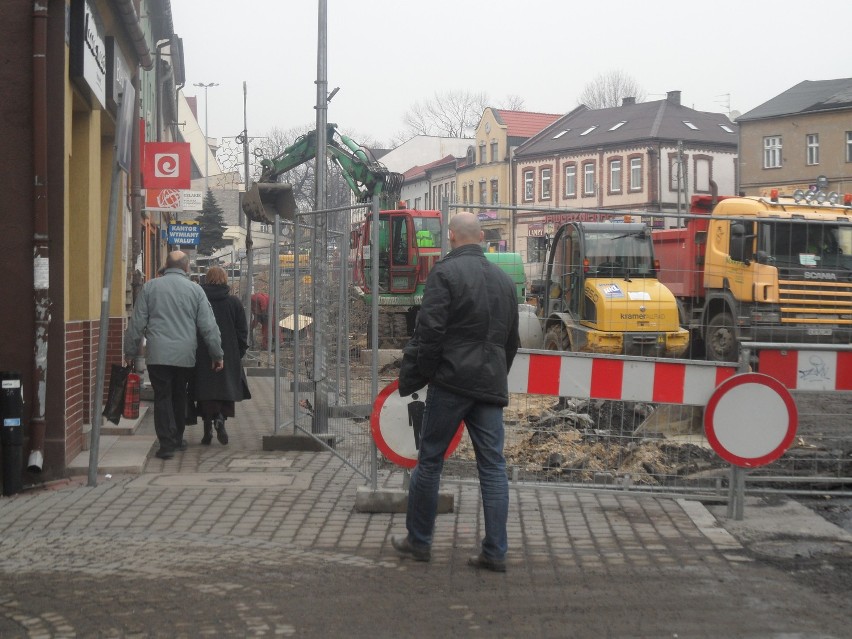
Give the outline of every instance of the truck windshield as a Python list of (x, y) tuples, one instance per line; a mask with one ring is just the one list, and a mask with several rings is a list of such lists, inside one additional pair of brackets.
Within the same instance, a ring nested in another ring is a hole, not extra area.
[(768, 263), (774, 262), (789, 266), (819, 267), (852, 269), (852, 227), (842, 227), (832, 224), (802, 223), (778, 221), (761, 223), (758, 238), (758, 261)]
[(649, 234), (642, 232), (625, 234), (605, 233), (593, 233), (586, 233), (585, 239), (586, 257), (589, 262), (589, 274), (597, 273), (602, 276), (650, 276), (654, 274), (652, 244)]

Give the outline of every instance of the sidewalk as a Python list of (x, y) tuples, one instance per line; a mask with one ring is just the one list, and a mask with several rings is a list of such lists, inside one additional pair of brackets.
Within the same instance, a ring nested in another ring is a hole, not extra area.
[[(418, 637), (422, 636), (555, 637), (844, 637), (848, 629), (852, 538), (804, 508), (775, 511), (756, 503), (746, 504), (745, 522), (729, 522), (698, 502), (612, 492), (577, 491), (511, 484), (510, 498), (508, 574), (481, 573), (464, 565), (482, 534), (481, 502), (476, 482), (443, 486), (455, 499), (455, 512), (438, 517), (432, 562), (424, 564), (398, 558), (389, 543), (392, 535), (404, 533), (404, 514), (369, 514), (354, 512), (355, 494), (365, 480), (331, 453), (262, 452), (261, 439), (272, 432), (272, 378), (249, 379), (254, 399), (237, 405), (237, 418), (228, 422), (230, 445), (200, 446), (201, 425), (187, 427), (188, 450), (165, 462), (153, 457), (153, 418), (150, 409), (134, 435), (103, 442), (97, 488), (85, 487), (85, 477), (0, 500), (0, 577), (7, 585), (0, 593), (0, 636), (183, 636)], [(768, 563), (764, 551), (789, 536), (821, 543), (806, 580), (775, 554)], [(841, 561), (832, 581), (821, 581), (820, 562)], [(382, 486), (400, 488), (403, 474), (394, 471), (380, 476)], [(759, 551), (750, 550), (751, 539), (761, 540)]]

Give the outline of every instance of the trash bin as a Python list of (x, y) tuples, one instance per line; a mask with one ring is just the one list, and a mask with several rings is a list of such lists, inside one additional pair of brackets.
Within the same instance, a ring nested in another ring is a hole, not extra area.
[(23, 427), (22, 423), (23, 393), (20, 374), (15, 372), (0, 372), (0, 428), (0, 447), (2, 451), (2, 464), (3, 494), (7, 496), (15, 494), (22, 491), (23, 450)]

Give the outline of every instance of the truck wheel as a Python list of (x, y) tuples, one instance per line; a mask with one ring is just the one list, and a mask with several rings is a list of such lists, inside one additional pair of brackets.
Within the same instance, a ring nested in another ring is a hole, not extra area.
[(570, 341), (567, 333), (562, 325), (554, 325), (546, 332), (544, 340), (544, 350), (563, 351), (570, 351)]
[(705, 341), (706, 356), (708, 360), (722, 362), (738, 362), (738, 350), (736, 330), (733, 318), (729, 313), (719, 313), (711, 318), (707, 327)]

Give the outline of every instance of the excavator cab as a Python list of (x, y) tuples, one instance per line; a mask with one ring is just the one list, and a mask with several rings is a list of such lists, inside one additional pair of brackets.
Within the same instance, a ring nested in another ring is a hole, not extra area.
[[(382, 211), (379, 218), (379, 244), (378, 251), (379, 285), (381, 293), (413, 293), (418, 283), (418, 272), (419, 254), (414, 225), (411, 214), (406, 211)], [(364, 262), (365, 284), (370, 287), (374, 263), (370, 255), (365, 255)], [(364, 229), (365, 237), (368, 242), (372, 232), (372, 218), (368, 218)]]

